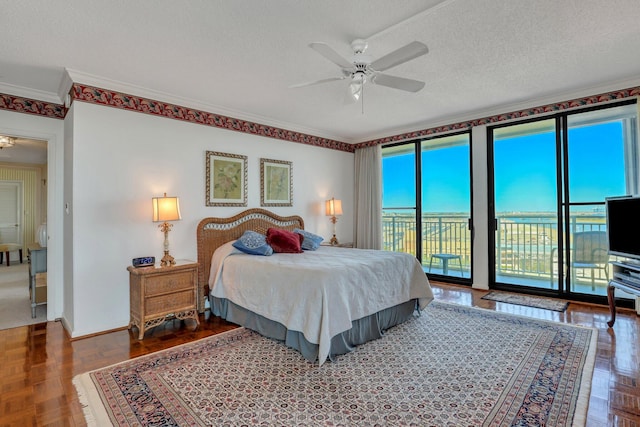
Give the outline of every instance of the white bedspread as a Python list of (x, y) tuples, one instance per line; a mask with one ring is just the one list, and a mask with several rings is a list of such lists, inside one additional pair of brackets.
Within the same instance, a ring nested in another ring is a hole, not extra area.
[(415, 298), (419, 299), (419, 308), (425, 308), (434, 297), (427, 278), (420, 264), (412, 255), (403, 253), (355, 249), (324, 247), (299, 254), (288, 254), (278, 253), (267, 257), (243, 254), (228, 243), (219, 248), (213, 255), (209, 283), (212, 296), (219, 298), (225, 298), (240, 306), (285, 325), (288, 329), (301, 332), (309, 342), (319, 345), (319, 364), (323, 363), (329, 355), (331, 337), (350, 329), (352, 321)]

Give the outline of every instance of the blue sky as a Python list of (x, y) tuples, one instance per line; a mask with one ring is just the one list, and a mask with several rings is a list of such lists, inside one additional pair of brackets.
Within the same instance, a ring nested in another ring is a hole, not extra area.
[[(533, 135), (508, 138), (497, 141), (494, 146), (496, 205), (496, 212), (554, 212), (556, 208), (556, 192), (555, 137), (553, 131)], [(618, 121), (605, 124), (572, 128), (569, 132), (569, 170), (571, 202), (603, 202), (605, 197), (625, 194), (625, 187), (622, 126)], [(422, 152), (423, 176), (423, 212), (468, 212), (470, 192), (469, 181), (469, 146), (455, 146)], [(397, 207), (412, 207), (415, 202), (415, 170), (413, 154), (383, 158), (383, 204), (384, 208)]]
[[(423, 173), (422, 186), (423, 212), (469, 212), (470, 180), (469, 147), (467, 145), (423, 151), (422, 155)], [(415, 171), (414, 158), (412, 154), (383, 158), (383, 177), (395, 177), (395, 179), (383, 179), (383, 207), (412, 207), (415, 203)]]

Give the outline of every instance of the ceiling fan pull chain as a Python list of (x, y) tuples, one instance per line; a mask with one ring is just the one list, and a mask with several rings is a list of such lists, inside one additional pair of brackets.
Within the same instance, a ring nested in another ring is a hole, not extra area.
[(363, 83), (361, 87), (361, 114), (364, 115), (364, 87), (365, 87), (364, 83), (364, 79), (363, 78)]

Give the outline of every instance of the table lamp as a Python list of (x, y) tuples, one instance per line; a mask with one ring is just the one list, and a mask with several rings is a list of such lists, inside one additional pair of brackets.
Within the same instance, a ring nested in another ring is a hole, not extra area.
[(173, 225), (168, 223), (167, 221), (181, 220), (181, 216), (179, 206), (179, 201), (178, 197), (167, 197), (165, 192), (163, 197), (156, 197), (152, 198), (153, 210), (153, 222), (164, 222), (158, 226), (164, 234), (164, 255), (161, 261), (161, 266), (172, 266), (176, 263), (173, 257), (169, 253), (169, 246), (168, 233)]
[(330, 219), (333, 224), (333, 235), (329, 243), (333, 246), (338, 245), (339, 243), (336, 237), (336, 228), (337, 216), (343, 215), (341, 201), (334, 198), (326, 201), (326, 216), (330, 216)]

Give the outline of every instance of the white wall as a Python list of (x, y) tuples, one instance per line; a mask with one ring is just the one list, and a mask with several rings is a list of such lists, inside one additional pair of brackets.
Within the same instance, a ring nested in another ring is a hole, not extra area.
[[(80, 102), (75, 102), (66, 121), (73, 121), (72, 134), (64, 136), (73, 141), (73, 193), (66, 196), (73, 219), (72, 239), (73, 243), (73, 308), (65, 312), (74, 318), (67, 320), (72, 338), (129, 325), (129, 280), (126, 268), (136, 256), (162, 256), (163, 235), (151, 218), (151, 198), (165, 193), (180, 197), (182, 220), (174, 222), (170, 237), (170, 253), (178, 259), (196, 259), (196, 226), (202, 218), (210, 216), (231, 216), (247, 208), (260, 207), (260, 157), (293, 162), (293, 207), (268, 208), (280, 215), (302, 215), (308, 230), (330, 237), (331, 225), (323, 210), (324, 200), (333, 196), (343, 200), (343, 215), (336, 226), (339, 240), (350, 241), (353, 237), (354, 155), (349, 153), (267, 138)], [(205, 150), (248, 155), (248, 207), (206, 207), (205, 202)]]
[(63, 207), (61, 213), (65, 237), (63, 246), (64, 256), (64, 263), (63, 267), (65, 280), (63, 286), (63, 293), (64, 309), (62, 320), (67, 331), (73, 331), (74, 308), (73, 251), (73, 213), (70, 208), (73, 191), (73, 124), (73, 111), (75, 107), (73, 104), (64, 121), (64, 186), (63, 184), (64, 191), (61, 200)]
[(488, 181), (487, 152), (487, 127), (483, 125), (472, 128), (472, 150), (473, 174), (472, 179), (473, 187), (472, 191), (473, 197), (473, 229), (474, 235), (472, 252), (473, 256), (473, 269), (472, 276), (473, 280), (472, 287), (478, 289), (489, 289), (489, 251), (488, 246), (489, 234), (489, 230), (487, 226), (489, 220)]
[(63, 122), (60, 120), (4, 110), (0, 110), (0, 134), (7, 134), (19, 137), (33, 138), (47, 141), (48, 152), (47, 157), (47, 217), (48, 235), (47, 302), (47, 320), (53, 320), (62, 316), (63, 310), (63, 293), (62, 289), (63, 277), (62, 261), (63, 257), (63, 228), (61, 215), (62, 211), (64, 158), (63, 135)]

